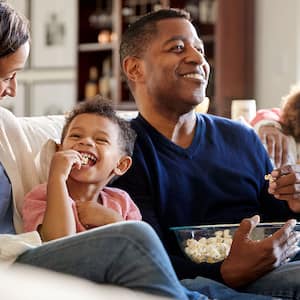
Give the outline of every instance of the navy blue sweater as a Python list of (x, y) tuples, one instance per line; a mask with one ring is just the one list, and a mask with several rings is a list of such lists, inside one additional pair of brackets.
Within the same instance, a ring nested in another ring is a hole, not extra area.
[(157, 131), (139, 115), (136, 119), (132, 120), (132, 126), (138, 134), (133, 157), (133, 165), (130, 170), (116, 181), (114, 185), (127, 191), (141, 210), (143, 220), (151, 224), (159, 235), (170, 257), (176, 272), (179, 278), (192, 278), (199, 275), (221, 281), (220, 264), (193, 263), (184, 257), (177, 244), (174, 233), (168, 229), (172, 226), (176, 226), (227, 223), (238, 223), (244, 218), (259, 214), (262, 221), (283, 221), (295, 216), (289, 209), (285, 201), (277, 200), (267, 193), (268, 182), (264, 181), (264, 175), (269, 173), (272, 169), (267, 153), (253, 129), (227, 119), (206, 114), (197, 117), (197, 127), (193, 141), (189, 148), (184, 149), (174, 144)]

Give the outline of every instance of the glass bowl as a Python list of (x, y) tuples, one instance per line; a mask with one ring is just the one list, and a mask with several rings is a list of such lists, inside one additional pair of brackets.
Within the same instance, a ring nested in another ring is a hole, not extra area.
[[(227, 256), (230, 250), (231, 245), (234, 233), (239, 226), (239, 224), (222, 224), (218, 225), (191, 226), (173, 227), (169, 229), (174, 232), (180, 247), (184, 254), (195, 263), (200, 263), (204, 262), (209, 263), (215, 263), (224, 260)], [(271, 235), (286, 223), (260, 223), (252, 232), (250, 237), (254, 240), (261, 240)], [(298, 223), (293, 230), (300, 231), (300, 223)]]

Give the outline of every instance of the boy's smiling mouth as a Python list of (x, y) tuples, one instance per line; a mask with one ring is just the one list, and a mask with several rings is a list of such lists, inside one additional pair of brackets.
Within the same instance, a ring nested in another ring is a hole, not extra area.
[(92, 166), (96, 164), (97, 160), (97, 157), (94, 155), (90, 153), (86, 152), (80, 152), (82, 159), (81, 161), (82, 165), (88, 165)]

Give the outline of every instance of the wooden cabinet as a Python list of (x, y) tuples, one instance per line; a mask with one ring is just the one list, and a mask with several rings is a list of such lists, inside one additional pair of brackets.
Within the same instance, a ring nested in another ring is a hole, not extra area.
[[(116, 109), (135, 109), (135, 105), (126, 83), (121, 74), (118, 51), (120, 38), (124, 29), (140, 15), (160, 7), (173, 7), (184, 8), (190, 12), (194, 23), (205, 46), (206, 55), (211, 67), (211, 74), (207, 94), (211, 98), (210, 112), (228, 117), (231, 98), (248, 98), (253, 96), (253, 12), (254, 0), (189, 0), (185, 1), (167, 0), (162, 1), (150, 0), (79, 0), (78, 71), (78, 100), (85, 99), (85, 94), (92, 90), (86, 89), (87, 82), (97, 87), (98, 91), (102, 92), (112, 99)], [(91, 78), (90, 74), (94, 74), (95, 79)]]

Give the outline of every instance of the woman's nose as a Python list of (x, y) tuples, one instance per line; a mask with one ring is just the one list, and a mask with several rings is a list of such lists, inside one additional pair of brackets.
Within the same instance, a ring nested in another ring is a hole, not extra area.
[(17, 86), (17, 82), (15, 77), (13, 78), (9, 81), (9, 83), (7, 87), (6, 87), (4, 91), (4, 95), (2, 96), (7, 96), (14, 97), (16, 96)]

